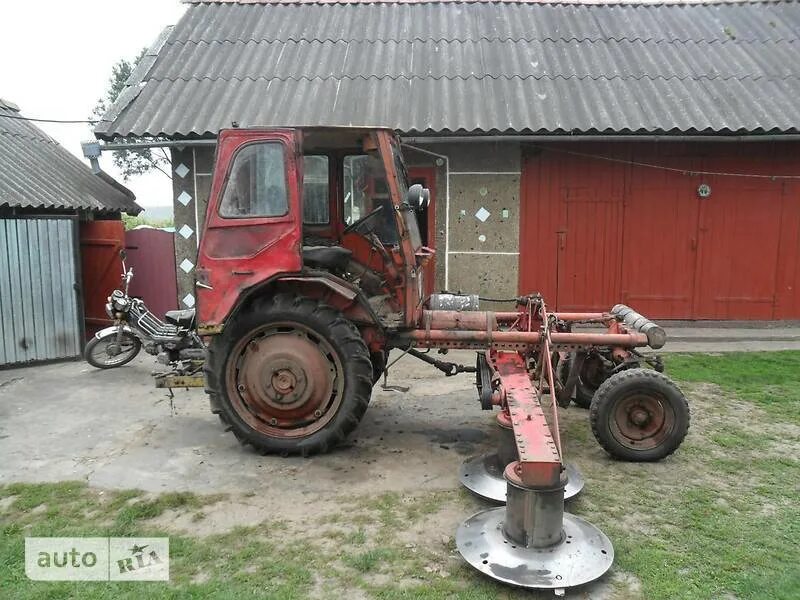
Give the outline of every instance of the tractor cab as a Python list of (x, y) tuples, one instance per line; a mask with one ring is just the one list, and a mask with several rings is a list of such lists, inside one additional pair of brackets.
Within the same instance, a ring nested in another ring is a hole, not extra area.
[(233, 129), (220, 132), (215, 173), (199, 255), (197, 290), (201, 331), (215, 333), (244, 301), (289, 278), (319, 295), (344, 294), (346, 300), (358, 299), (359, 309), (383, 327), (413, 327), (419, 316), (425, 270), (434, 252), (422, 244), (416, 213), (429, 202), (429, 193), (419, 185), (410, 186), (397, 137), (390, 130), (369, 128), (309, 128), (301, 129)]

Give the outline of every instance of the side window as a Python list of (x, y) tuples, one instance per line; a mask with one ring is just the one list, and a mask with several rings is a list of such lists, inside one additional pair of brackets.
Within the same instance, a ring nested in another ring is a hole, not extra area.
[(321, 225), (328, 224), (330, 220), (329, 189), (329, 161), (328, 156), (310, 155), (304, 157), (303, 198), (303, 220), (305, 224), (314, 225)]
[(273, 142), (267, 142), (247, 145), (236, 154), (219, 210), (221, 217), (229, 218), (272, 217), (285, 215), (288, 211), (288, 198), (286, 182), (284, 152), (282, 144)]

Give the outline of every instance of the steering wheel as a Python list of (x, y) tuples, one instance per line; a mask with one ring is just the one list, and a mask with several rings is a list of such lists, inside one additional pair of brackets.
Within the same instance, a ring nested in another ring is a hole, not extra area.
[(365, 223), (373, 218), (380, 213), (383, 209), (383, 205), (379, 205), (379, 206), (366, 215), (343, 229), (343, 233), (347, 233), (353, 231), (357, 227)]

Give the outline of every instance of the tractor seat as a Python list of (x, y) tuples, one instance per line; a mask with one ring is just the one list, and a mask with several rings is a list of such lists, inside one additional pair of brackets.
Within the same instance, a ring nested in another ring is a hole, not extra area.
[(190, 309), (186, 310), (179, 310), (167, 311), (165, 314), (165, 318), (168, 322), (178, 326), (191, 327), (195, 317), (195, 309)]
[(304, 246), (302, 250), (303, 263), (309, 267), (320, 268), (332, 271), (344, 271), (348, 264), (352, 255), (351, 251), (339, 246)]

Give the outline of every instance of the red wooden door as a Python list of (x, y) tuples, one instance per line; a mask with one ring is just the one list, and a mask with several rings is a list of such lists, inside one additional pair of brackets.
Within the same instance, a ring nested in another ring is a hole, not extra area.
[(563, 189), (563, 226), (558, 230), (557, 275), (557, 289), (556, 304), (559, 309), (567, 311), (607, 310), (615, 303), (618, 296), (622, 250), (622, 224), (623, 208), (621, 192), (602, 187), (581, 187), (573, 186)]
[(693, 317), (701, 319), (774, 319), (782, 198), (782, 185), (768, 181), (719, 178), (710, 182), (712, 192), (709, 198), (696, 200), (700, 203), (698, 268)]
[(652, 318), (687, 318), (692, 315), (696, 272), (698, 203), (695, 195), (687, 185), (655, 186), (645, 184), (640, 186), (632, 186), (625, 202), (625, 227), (622, 260), (622, 283), (620, 300)]
[(122, 222), (117, 220), (103, 220), (80, 222), (80, 243), (85, 331), (88, 340), (100, 329), (113, 323), (105, 312), (106, 300), (112, 291), (120, 285), (122, 268), (119, 253), (124, 243), (124, 227)]

